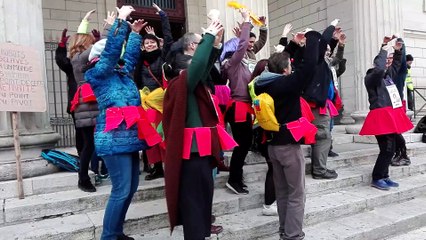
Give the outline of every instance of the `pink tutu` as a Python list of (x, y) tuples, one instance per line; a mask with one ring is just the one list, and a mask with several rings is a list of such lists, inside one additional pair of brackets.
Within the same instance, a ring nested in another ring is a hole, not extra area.
[(400, 134), (405, 132), (413, 128), (414, 126), (406, 115), (405, 110), (401, 107), (395, 109), (391, 107), (387, 107), (375, 109), (370, 111), (367, 116), (359, 135), (382, 135), (395, 133)]

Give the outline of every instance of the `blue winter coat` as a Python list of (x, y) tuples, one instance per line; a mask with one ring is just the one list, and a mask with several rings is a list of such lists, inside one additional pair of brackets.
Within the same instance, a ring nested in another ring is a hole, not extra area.
[(148, 148), (146, 142), (138, 138), (137, 124), (126, 130), (126, 125), (124, 120), (117, 128), (104, 133), (105, 126), (106, 110), (111, 107), (136, 106), (141, 106), (140, 96), (137, 88), (130, 75), (134, 68), (139, 58), (140, 54), (141, 36), (135, 33), (130, 33), (122, 60), (126, 63), (121, 69), (116, 67), (122, 51), (122, 46), (125, 40), (129, 27), (128, 23), (117, 19), (113, 25), (107, 39), (105, 48), (101, 54), (100, 59), (93, 68), (89, 69), (85, 74), (86, 81), (90, 84), (97, 99), (100, 112), (97, 118), (95, 133), (95, 143), (96, 151), (99, 156), (112, 155), (134, 152)]

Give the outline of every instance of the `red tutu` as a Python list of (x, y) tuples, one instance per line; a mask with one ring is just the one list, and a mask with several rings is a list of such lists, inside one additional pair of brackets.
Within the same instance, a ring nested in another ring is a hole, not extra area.
[(413, 128), (413, 125), (407, 116), (403, 108), (401, 107), (394, 109), (391, 107), (389, 107), (375, 109), (370, 111), (367, 116), (359, 135), (382, 135), (395, 133), (400, 134), (405, 132)]

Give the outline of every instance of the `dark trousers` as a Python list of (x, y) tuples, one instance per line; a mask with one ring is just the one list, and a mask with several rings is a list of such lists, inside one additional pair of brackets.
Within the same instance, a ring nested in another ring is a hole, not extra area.
[(271, 205), (276, 199), (275, 193), (275, 189), (273, 177), (273, 166), (269, 159), (267, 159), (268, 170), (266, 175), (265, 184), (265, 189), (264, 204), (267, 205)]
[(414, 91), (407, 88), (407, 101), (408, 109), (412, 111), (414, 111)]
[(395, 152), (396, 156), (400, 156), (407, 157), (407, 152), (406, 143), (404, 137), (403, 138), (402, 134), (396, 134), (395, 137)]
[(211, 226), (212, 203), (213, 199), (213, 183), (211, 163), (211, 157), (201, 157), (197, 154), (193, 153), (189, 160), (183, 160), (181, 172), (179, 198), (179, 214), (183, 225), (184, 239), (187, 240), (204, 240), (205, 238), (210, 236)]
[(109, 173), (108, 172), (106, 165), (104, 161), (101, 157), (97, 156), (96, 151), (93, 151), (93, 152), (90, 165), (91, 169), (95, 174), (99, 174), (99, 164), (101, 161), (101, 165), (100, 174), (104, 175)]
[(231, 158), (230, 165), (229, 182), (235, 182), (237, 183), (242, 182), (244, 162), (252, 143), (253, 132), (252, 127), (252, 122), (251, 115), (247, 114), (245, 122), (235, 122), (234, 115), (235, 108), (231, 107), (226, 113), (227, 119), (231, 127), (233, 139), (237, 142), (238, 146), (234, 148)]
[(377, 140), (379, 146), (380, 152), (377, 159), (374, 167), (373, 170), (372, 176), (373, 180), (377, 180), (390, 177), (389, 176), (389, 166), (394, 155), (395, 151), (395, 147), (396, 135), (398, 134), (389, 134), (385, 135), (379, 135), (375, 136)]
[[(75, 139), (75, 143), (78, 155), (79, 157), (80, 155), (84, 145), (83, 135), (81, 129), (82, 128), (75, 128)], [(74, 113), (71, 114), (71, 115), (73, 119), (74, 124), (74, 128), (75, 126), (75, 120)]]
[(94, 152), (94, 127), (82, 127), (84, 128), (79, 128), (82, 134), (83, 142), (83, 147), (81, 151), (80, 158), (79, 180), (79, 182), (85, 182), (90, 181), (90, 178), (88, 174), (89, 166), (90, 163)]

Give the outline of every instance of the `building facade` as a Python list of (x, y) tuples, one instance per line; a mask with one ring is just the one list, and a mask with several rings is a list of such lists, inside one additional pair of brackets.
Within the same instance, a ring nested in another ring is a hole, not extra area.
[[(266, 47), (257, 55), (258, 59), (268, 57), (278, 42), (285, 24), (292, 23), (294, 32), (310, 27), (321, 32), (335, 18), (341, 19), (340, 25), (347, 35), (347, 43), (344, 56), (347, 60), (347, 69), (340, 79), (341, 93), (345, 107), (342, 123), (353, 123), (353, 116), (368, 111), (368, 100), (363, 80), (366, 70), (372, 66), (373, 59), (378, 52), (381, 41), (385, 35), (398, 34), (404, 38), (407, 48), (407, 53), (413, 54), (414, 60), (412, 74), (415, 86), (426, 87), (426, 13), (425, 0), (412, 0), (408, 1), (396, 0), (239, 0), (256, 15), (268, 17), (269, 39)], [(80, 22), (88, 10), (97, 9), (91, 21), (90, 28), (101, 29), (108, 11), (114, 11), (116, 5), (131, 4), (138, 10), (132, 17), (143, 18), (155, 27), (159, 26), (157, 17), (152, 6), (152, 0), (29, 0), (15, 1), (0, 0), (0, 42), (9, 41), (32, 46), (39, 50), (45, 62), (48, 109), (48, 113), (29, 113), (21, 114), (21, 124), (22, 142), (24, 150), (23, 157), (29, 159), (39, 154), (39, 149), (54, 144), (59, 138), (57, 132), (61, 135), (62, 145), (72, 144), (72, 122), (66, 111), (66, 77), (59, 70), (54, 62), (54, 51), (63, 29), (67, 28), (70, 35), (74, 34)], [(201, 32), (201, 27), (205, 27), (207, 23), (206, 15), (209, 9), (215, 8), (221, 11), (221, 18), (225, 27), (225, 41), (233, 36), (232, 29), (240, 19), (240, 13), (226, 6), (228, 1), (186, 0), (158, 0), (154, 1), (169, 14), (175, 39), (187, 31)], [(0, 112), (0, 172), (10, 171), (14, 157), (10, 113)], [(26, 176), (40, 174), (40, 171), (30, 172)], [(27, 168), (45, 167), (42, 163)], [(258, 29), (254, 28), (254, 33), (258, 34)], [(14, 178), (11, 173), (8, 178)], [(418, 95), (416, 99), (421, 99)]]

